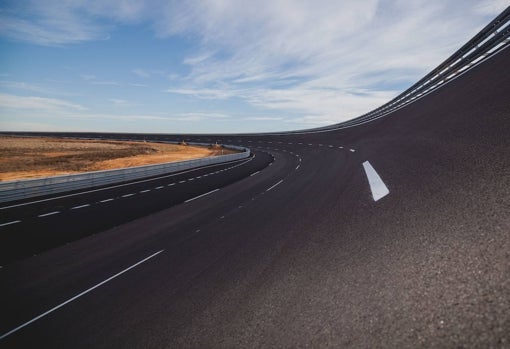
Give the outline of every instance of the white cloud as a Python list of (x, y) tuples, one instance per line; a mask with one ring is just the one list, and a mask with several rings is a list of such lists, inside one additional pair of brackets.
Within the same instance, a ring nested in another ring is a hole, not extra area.
[(63, 100), (59, 99), (37, 97), (33, 96), (19, 96), (0, 93), (0, 108), (19, 109), (26, 109), (40, 111), (40, 110), (51, 111), (83, 111), (88, 109), (83, 106)]
[(143, 69), (135, 69), (131, 72), (136, 75), (143, 78), (149, 78), (151, 75), (151, 73)]
[[(265, 0), (251, 1), (229, 0), (154, 0), (150, 1), (120, 0), (79, 0), (69, 1), (53, 0), (13, 2), (0, 13), (0, 32), (3, 36), (44, 45), (59, 45), (107, 38), (109, 31), (119, 24), (150, 23), (157, 37), (166, 38), (174, 36), (196, 41), (197, 50), (192, 50), (181, 62), (191, 71), (183, 77), (149, 67), (133, 69), (132, 73), (141, 78), (164, 77), (171, 80), (171, 88), (165, 91), (200, 99), (226, 100), (236, 97), (256, 109), (276, 111), (288, 116), (284, 120), (314, 125), (343, 121), (360, 115), (382, 104), (427, 73), (458, 48), (508, 5), (508, 0), (412, 0), (342, 0)], [(100, 81), (94, 76), (85, 75), (81, 77), (93, 84), (119, 85), (114, 81)], [(34, 104), (40, 103), (48, 105), (52, 103), (30, 100)], [(188, 115), (197, 121), (201, 115)]]

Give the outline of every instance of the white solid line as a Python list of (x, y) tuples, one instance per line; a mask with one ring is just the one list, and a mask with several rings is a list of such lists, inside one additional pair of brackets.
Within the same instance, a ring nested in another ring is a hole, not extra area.
[(44, 217), (57, 214), (61, 212), (59, 211), (52, 211), (54, 212), (50, 212), (45, 214), (38, 215), (38, 217)]
[(90, 206), (90, 204), (83, 204), (85, 205), (76, 206), (71, 208), (71, 210), (73, 210), (83, 208)]
[(184, 202), (186, 203), (197, 199), (210, 194), (219, 190), (220, 190), (219, 188), (214, 190), (213, 190), (201, 195), (195, 197), (187, 200)]
[(372, 194), (374, 201), (377, 201), (388, 194), (390, 193), (388, 189), (378, 174), (368, 161), (365, 161), (363, 164), (364, 169), (368, 179)]
[(277, 186), (284, 181), (282, 180), (284, 179), (281, 180), (266, 190), (266, 192), (271, 190)]
[(131, 194), (127, 194), (120, 196), (124, 198), (129, 197), (135, 195), (134, 193), (129, 193)]
[(103, 281), (88, 289), (60, 304), (47, 311), (25, 323), (4, 334), (0, 336), (0, 339), (2, 339), (34, 322), (71, 302), (84, 295), (119, 276), (141, 264), (150, 259), (163, 252), (165, 250), (161, 250), (153, 254), (138, 262), (116, 274)]
[(110, 199), (101, 200), (100, 203), (104, 203), (107, 202), (115, 200), (112, 198), (108, 198)]
[(250, 176), (253, 176), (261, 172), (259, 171), (256, 172), (251, 174)]
[(7, 223), (0, 224), (0, 227), (6, 226), (22, 222), (20, 220), (16, 220), (16, 221), (7, 222)]
[(138, 193), (146, 193), (152, 191), (149, 189), (145, 190), (143, 190)]

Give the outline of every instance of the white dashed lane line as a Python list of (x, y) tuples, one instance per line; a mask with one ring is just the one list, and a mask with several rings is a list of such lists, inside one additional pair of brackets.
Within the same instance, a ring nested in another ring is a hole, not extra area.
[(128, 194), (123, 195), (120, 197), (124, 198), (129, 197), (135, 195), (134, 193), (130, 193)]
[(350, 152), (355, 152), (355, 149), (350, 149)]
[(281, 180), (266, 190), (266, 192), (270, 191), (271, 190), (283, 182), (283, 179)]
[(145, 193), (152, 191), (150, 189), (148, 189), (146, 190), (139, 191), (139, 193), (142, 193), (140, 194)]
[(219, 188), (208, 192), (195, 197), (187, 200), (184, 202), (186, 203), (190, 202), (205, 196), (213, 193), (220, 190)]
[(88, 207), (91, 205), (89, 204), (84, 204), (82, 205), (76, 206), (71, 208), (71, 210), (81, 209), (82, 208)]
[(30, 324), (55, 311), (68, 304), (108, 282), (114, 279), (132, 269), (163, 252), (165, 250), (161, 250), (151, 255), (123, 270), (103, 281), (93, 286), (71, 298), (62, 303), (39, 315), (17, 327), (7, 332), (0, 335), (0, 340), (16, 332)]
[(164, 186), (159, 186), (153, 189), (158, 190), (165, 188), (164, 187)]
[(100, 203), (104, 203), (109, 202), (114, 200), (114, 198), (111, 198), (107, 199), (99, 201)]
[(38, 215), (39, 218), (45, 217), (53, 215), (58, 214), (61, 212), (59, 211), (55, 211), (51, 212), (43, 214)]
[(16, 220), (14, 221), (9, 222), (1, 224), (0, 223), (0, 227), (11, 225), (16, 224), (21, 222), (20, 220)]

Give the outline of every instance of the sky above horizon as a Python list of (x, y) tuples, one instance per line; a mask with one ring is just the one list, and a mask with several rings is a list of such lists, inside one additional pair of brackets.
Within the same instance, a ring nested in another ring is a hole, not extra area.
[(0, 1), (0, 131), (74, 131), (172, 133), (216, 133), (282, 131), (317, 127), (342, 122), (364, 114), (390, 100), (422, 77), (459, 48), (510, 4), (508, 0), (317, 0), (313, 1), (279, 0), (244, 1), (240, 0), (181, 1), (155, 0), (78, 0), (12, 1)]

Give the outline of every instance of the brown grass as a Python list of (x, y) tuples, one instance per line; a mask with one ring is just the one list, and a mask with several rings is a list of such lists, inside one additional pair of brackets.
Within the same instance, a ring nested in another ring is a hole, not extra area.
[(108, 141), (91, 141), (51, 138), (31, 138), (0, 136), (0, 181), (42, 177), (49, 176), (128, 167), (186, 160), (210, 156), (233, 153), (234, 151), (215, 146), (207, 147), (140, 142)]

